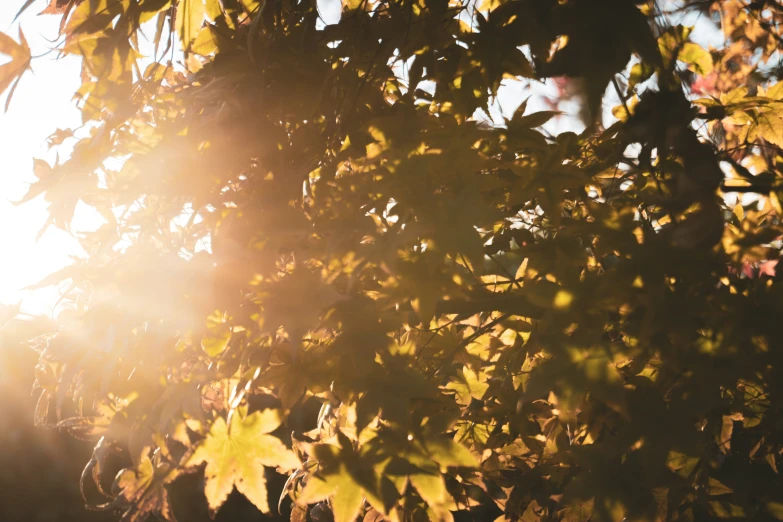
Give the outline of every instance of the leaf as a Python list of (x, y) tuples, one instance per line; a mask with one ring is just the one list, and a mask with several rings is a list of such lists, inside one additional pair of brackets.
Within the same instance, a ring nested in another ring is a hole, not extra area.
[(217, 357), (225, 351), (232, 337), (232, 333), (230, 329), (225, 329), (224, 331), (216, 332), (212, 335), (206, 336), (202, 338), (201, 343), (202, 349), (211, 357)]
[(214, 422), (207, 436), (198, 446), (185, 465), (192, 467), (206, 462), (205, 475), (205, 492), (210, 510), (214, 513), (223, 504), (234, 487), (264, 513), (269, 513), (264, 466), (292, 469), (299, 466), (299, 461), (294, 453), (277, 438), (268, 434), (276, 429), (280, 424), (279, 412), (269, 409), (245, 416), (245, 410), (241, 408), (235, 411), (231, 419), (230, 430), (222, 416), (217, 418)]
[(475, 457), (467, 448), (451, 439), (438, 439), (433, 441), (425, 440), (424, 444), (432, 459), (443, 468), (450, 467), (476, 467), (478, 463)]
[(215, 35), (213, 27), (208, 25), (202, 30), (198, 34), (192, 45), (192, 51), (197, 54), (203, 56), (207, 56), (214, 52), (217, 48), (217, 39)]
[(490, 385), (481, 381), (476, 373), (468, 367), (464, 367), (461, 374), (456, 375), (456, 380), (450, 382), (446, 385), (446, 389), (450, 389), (455, 391), (457, 395), (457, 402), (463, 405), (468, 405), (472, 399), (481, 400)]
[(780, 147), (783, 147), (783, 118), (782, 118), (776, 114), (768, 112), (761, 112), (755, 119), (756, 130), (759, 136), (768, 141)]
[(711, 477), (709, 480), (708, 489), (710, 496), (716, 496), (733, 493), (733, 490), (716, 479)]
[(637, 63), (632, 66), (629, 76), (628, 85), (629, 94), (633, 88), (649, 79), (655, 71), (654, 69), (646, 63)]
[(521, 117), (516, 123), (522, 127), (533, 128), (540, 127), (557, 115), (562, 114), (558, 111), (540, 111)]
[(213, 22), (217, 21), (223, 14), (223, 7), (220, 0), (206, 0), (206, 14), (209, 19)]
[(709, 501), (707, 504), (709, 514), (717, 518), (721, 518), (744, 519), (746, 514), (744, 509), (740, 506), (729, 502), (714, 500), (716, 501)]
[(566, 508), (561, 522), (587, 522), (591, 519), (593, 512), (593, 508), (594, 500), (589, 500), (584, 502), (576, 502)]
[(768, 513), (778, 520), (783, 520), (783, 503), (773, 501), (766, 504), (766, 509)]
[(206, 5), (204, 0), (182, 0), (177, 4), (176, 21), (176, 32), (178, 33), (182, 47), (186, 51), (190, 51), (193, 43), (201, 32), (206, 13)]
[(318, 464), (318, 471), (308, 477), (304, 488), (296, 500), (300, 506), (330, 499), (336, 522), (353, 522), (360, 511), (364, 498), (373, 508), (387, 514), (399, 497), (399, 491), (389, 478), (378, 473), (373, 464), (373, 459), (363, 458), (354, 451), (352, 442), (341, 431), (337, 431), (336, 437), (340, 445), (322, 443), (314, 446), (310, 452), (312, 457)]
[[(122, 12), (123, 4), (116, 0), (90, 0), (88, 1), (73, 1), (66, 6), (66, 12), (63, 16), (64, 30), (66, 37), (66, 42), (77, 40), (85, 36), (97, 34), (107, 30), (111, 25), (113, 20)], [(67, 17), (67, 12), (74, 8), (72, 14)]]
[(155, 515), (166, 521), (175, 522), (175, 518), (171, 506), (166, 486), (182, 473), (166, 464), (155, 466), (149, 457), (144, 456), (136, 469), (126, 469), (119, 474), (116, 483), (121, 490), (121, 496), (128, 505), (121, 519), (122, 522), (143, 522), (151, 515)]
[(365, 514), (361, 522), (387, 522), (388, 520), (384, 515), (373, 508), (369, 508)]
[(74, 137), (74, 132), (70, 129), (59, 129), (59, 128), (47, 138), (47, 144), (51, 147), (64, 143), (66, 139)]
[[(40, 14), (62, 14), (66, 17), (68, 12), (73, 6), (73, 5), (79, 2), (79, 0), (48, 0), (48, 4)], [(25, 5), (23, 10), (29, 6)], [(21, 10), (19, 14), (21, 14)]]
[(766, 97), (776, 100), (783, 100), (783, 81), (778, 81), (773, 85), (766, 90)]
[(317, 475), (311, 476), (297, 501), (301, 504), (311, 504), (332, 497), (332, 506), (335, 522), (353, 522), (358, 515), (362, 504), (362, 488), (350, 475), (343, 466), (338, 471), (322, 477)]
[(726, 106), (738, 103), (747, 95), (749, 91), (747, 87), (739, 87), (732, 90), (727, 93), (721, 93), (719, 98), (721, 103)]
[(410, 481), (424, 501), (433, 506), (444, 505), (448, 495), (445, 482), (442, 476), (438, 474), (419, 473), (408, 476)]
[(353, 522), (356, 518), (361, 508), (363, 499), (361, 487), (357, 483), (352, 480), (343, 480), (338, 486), (333, 494), (331, 503), (334, 516), (336, 522)]
[[(11, 61), (0, 66), (0, 94), (6, 91), (12, 84), (16, 85), (26, 70), (30, 68), (31, 56), (30, 49), (22, 31), (20, 27), (19, 32), (19, 39), (20, 43), (15, 42), (13, 39), (4, 33), (0, 32), (0, 53), (10, 57)], [(6, 111), (13, 93), (13, 88), (6, 102)]]
[(290, 518), (290, 522), (308, 522), (308, 510), (305, 508), (300, 506), (294, 505), (292, 508)]
[(710, 74), (713, 69), (713, 60), (711, 54), (700, 46), (692, 42), (685, 42), (678, 55), (678, 59), (686, 64), (690, 70), (692, 70), (703, 76)]

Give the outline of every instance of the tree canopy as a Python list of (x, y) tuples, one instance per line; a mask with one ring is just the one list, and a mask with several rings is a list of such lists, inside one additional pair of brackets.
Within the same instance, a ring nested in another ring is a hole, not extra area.
[[(119, 510), (125, 522), (175, 519), (168, 487), (184, 475), (204, 473), (203, 494), (215, 513), (235, 488), (263, 512), (290, 512), (291, 521), (473, 520), (546, 521), (783, 520), (783, 481), (777, 470), (783, 450), (783, 352), (780, 348), (783, 288), (775, 269), (782, 245), (783, 157), (782, 6), (774, 0), (480, 0), (345, 0), (336, 23), (322, 21), (317, 0), (51, 0), (42, 12), (61, 18), (58, 53), (81, 57), (83, 82), (76, 95), (84, 126), (53, 133), (50, 146), (70, 148), (53, 164), (35, 160), (36, 177), (25, 200), (44, 195), (51, 225), (67, 229), (79, 202), (100, 211), (104, 225), (78, 236), (87, 255), (40, 283), (67, 286), (57, 330), (30, 341), (39, 352), (35, 421), (98, 442), (81, 480), (85, 502), (93, 508)], [(549, 124), (566, 105), (534, 112), (521, 94), (517, 110), (489, 120), (499, 92), (549, 80), (550, 85), (566, 85), (556, 103), (575, 95), (585, 130), (577, 134)], [(0, 51), (11, 59), (0, 67), (0, 88), (11, 93), (34, 60), (21, 29), (16, 37), (0, 33)], [(709, 49), (699, 44), (699, 31), (720, 35), (721, 44)], [(266, 487), (274, 473), (289, 476), (281, 493)], [(614, 118), (603, 118), (603, 105), (615, 99)], [(43, 7), (27, 0), (21, 10)]]

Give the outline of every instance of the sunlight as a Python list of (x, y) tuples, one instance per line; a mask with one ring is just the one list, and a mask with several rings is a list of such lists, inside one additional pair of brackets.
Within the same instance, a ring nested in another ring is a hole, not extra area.
[[(52, 54), (36, 62), (32, 74), (26, 75), (20, 83), (8, 112), (0, 116), (0, 140), (3, 144), (2, 150), (3, 170), (0, 176), (0, 241), (5, 247), (0, 278), (0, 303), (22, 303), (23, 312), (34, 314), (53, 314), (52, 308), (59, 296), (57, 287), (30, 291), (24, 289), (49, 273), (69, 263), (70, 256), (80, 254), (80, 249), (76, 240), (64, 231), (51, 228), (36, 242), (35, 238), (47, 219), (47, 205), (41, 196), (24, 205), (14, 205), (25, 193), (29, 183), (35, 179), (32, 173), (32, 157), (38, 157), (51, 161), (55, 160), (46, 149), (46, 138), (58, 128), (71, 128), (80, 125), (79, 113), (69, 98), (80, 84), (78, 61), (70, 59), (55, 61), (56, 55)], [(35, 56), (43, 54), (53, 46), (44, 37), (53, 38), (57, 35), (58, 19), (50, 17), (40, 17), (32, 9), (19, 20)], [(0, 28), (8, 30), (19, 6), (14, 2), (3, 2), (0, 6)], [(95, 217), (80, 206), (74, 221), (74, 230), (96, 228)]]

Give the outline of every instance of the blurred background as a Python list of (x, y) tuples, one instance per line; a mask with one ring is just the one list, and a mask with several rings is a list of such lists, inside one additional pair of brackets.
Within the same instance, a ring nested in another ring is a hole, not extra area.
[(0, 392), (3, 398), (2, 414), (0, 414), (0, 512), (0, 520), (7, 521), (52, 522), (78, 521), (93, 522), (115, 520), (119, 518), (108, 513), (88, 512), (84, 507), (79, 490), (79, 477), (91, 454), (91, 444), (74, 439), (58, 432), (33, 426), (33, 412), (37, 398), (31, 395), (37, 353), (23, 344), (20, 340), (46, 326), (46, 321), (13, 320), (0, 330)]
[[(87, 511), (79, 490), (79, 480), (82, 470), (90, 459), (94, 442), (78, 440), (56, 430), (33, 426), (33, 415), (37, 398), (31, 394), (38, 354), (26, 345), (25, 340), (47, 330), (52, 325), (48, 319), (23, 317), (5, 321), (13, 307), (0, 305), (0, 392), (3, 402), (0, 412), (0, 522), (105, 522), (122, 520), (122, 513)], [(211, 520), (201, 485), (203, 474), (196, 473), (182, 476), (169, 488), (175, 514), (180, 522), (205, 522)], [(221, 522), (288, 520), (290, 515), (288, 503), (284, 503), (282, 515), (263, 515), (243, 496), (234, 491), (214, 520)], [(268, 479), (270, 504), (273, 511), (286, 477), (270, 472)]]

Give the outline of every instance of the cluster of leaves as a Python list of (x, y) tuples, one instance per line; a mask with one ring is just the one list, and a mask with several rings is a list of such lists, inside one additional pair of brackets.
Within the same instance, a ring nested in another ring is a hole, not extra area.
[[(69, 282), (59, 330), (33, 341), (39, 352), (37, 422), (99, 440), (81, 481), (87, 503), (123, 511), (123, 520), (175, 519), (166, 487), (179, 476), (204, 469), (204, 490), (211, 510), (218, 510), (234, 487), (265, 513), (270, 510), (265, 478), (272, 469), (290, 475), (277, 509), (291, 497), (291, 520), (409, 520), (494, 519), (516, 521), (783, 519), (783, 485), (777, 465), (783, 446), (783, 363), (777, 342), (783, 292), (774, 269), (782, 247), (783, 92), (771, 63), (779, 56), (781, 8), (776, 2), (731, 0), (666, 3), (623, 0), (489, 0), (476, 5), (449, 0), (353, 0), (343, 3), (340, 21), (325, 25), (313, 0), (51, 0), (46, 12), (61, 15), (62, 53), (82, 56), (84, 82), (76, 95), (85, 126), (52, 135), (51, 146), (74, 145), (66, 160), (53, 166), (39, 160), (27, 200), (42, 194), (50, 205), (50, 224), (67, 229), (78, 202), (97, 208), (106, 223), (80, 237), (87, 256), (41, 283)], [(525, 102), (503, 122), (479, 123), (503, 85), (518, 86), (550, 77), (568, 77), (582, 85), (588, 130), (549, 135), (540, 128), (558, 113), (529, 111)], [(672, 16), (707, 11), (725, 31), (725, 46), (707, 52)], [(607, 86), (622, 98), (611, 127), (596, 123)], [(26, 43), (12, 45), (1, 38), (21, 68), (30, 63)], [(110, 489), (104, 472), (115, 458), (125, 463)], [(756, 195), (732, 206), (732, 191)]]

